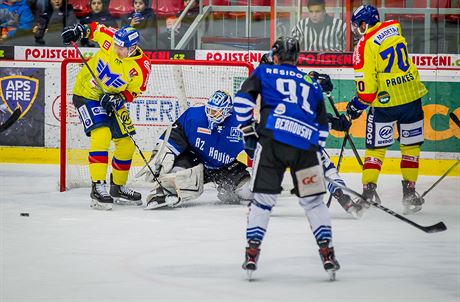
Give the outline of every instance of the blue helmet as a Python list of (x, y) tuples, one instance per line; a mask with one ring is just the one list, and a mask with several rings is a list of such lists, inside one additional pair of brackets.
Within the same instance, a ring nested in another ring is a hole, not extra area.
[(364, 22), (369, 25), (373, 25), (380, 21), (379, 13), (378, 11), (374, 6), (370, 5), (362, 5), (355, 10), (351, 18), (352, 25), (355, 27), (359, 27), (362, 22)]
[(138, 30), (130, 26), (124, 26), (119, 29), (119, 30), (115, 32), (113, 39), (115, 44), (121, 47), (125, 47), (129, 48), (138, 44), (140, 40), (140, 36)]
[(222, 91), (218, 90), (211, 95), (207, 102), (205, 106), (205, 111), (208, 118), (209, 124), (209, 128), (212, 129), (216, 126), (222, 123), (226, 118), (232, 114), (233, 105), (231, 97), (229, 93)]

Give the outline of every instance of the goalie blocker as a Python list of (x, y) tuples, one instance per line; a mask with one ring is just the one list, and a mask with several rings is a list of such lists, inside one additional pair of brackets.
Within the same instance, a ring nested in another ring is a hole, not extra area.
[[(145, 209), (149, 210), (167, 206), (172, 207), (176, 207), (180, 205), (185, 201), (196, 199), (202, 194), (204, 184), (212, 182), (216, 185), (218, 193), (218, 199), (227, 203), (236, 203), (242, 200), (252, 200), (252, 194), (249, 187), (250, 174), (243, 163), (236, 161), (225, 167), (218, 169), (209, 169), (204, 167), (195, 154), (189, 151), (182, 154), (174, 159), (173, 167), (170, 173), (161, 174), (155, 179), (148, 170), (140, 176), (145, 175), (146, 181), (153, 182), (154, 186), (149, 195), (147, 196)], [(168, 162), (172, 159), (167, 156), (168, 150), (164, 155), (158, 153), (149, 161), (153, 163), (157, 162), (157, 157), (164, 158), (158, 162), (162, 166), (171, 166)], [(154, 171), (159, 167), (154, 167)]]

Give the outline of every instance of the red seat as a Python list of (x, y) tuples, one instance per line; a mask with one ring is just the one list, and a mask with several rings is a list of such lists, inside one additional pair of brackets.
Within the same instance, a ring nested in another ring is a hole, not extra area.
[(152, 4), (152, 8), (157, 16), (170, 16), (175, 15), (182, 11), (185, 8), (183, 0), (153, 0)]
[(108, 10), (115, 18), (119, 18), (126, 15), (132, 11), (133, 11), (133, 2), (130, 0), (110, 0), (108, 8)]
[(74, 10), (76, 16), (79, 18), (83, 17), (89, 14), (90, 12), (89, 1), (87, 0), (68, 0), (68, 4), (71, 4)]

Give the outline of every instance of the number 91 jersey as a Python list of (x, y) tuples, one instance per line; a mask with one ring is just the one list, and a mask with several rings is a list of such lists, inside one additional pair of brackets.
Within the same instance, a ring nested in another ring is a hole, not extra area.
[(379, 22), (368, 30), (368, 31), (359, 41), (355, 48), (353, 56), (353, 60), (358, 97), (363, 101), (370, 104), (374, 107), (392, 107), (412, 102), (420, 98), (426, 94), (427, 90), (420, 80), (419, 74), (408, 53), (406, 39), (402, 36), (400, 24), (396, 21), (391, 20), (381, 23)]

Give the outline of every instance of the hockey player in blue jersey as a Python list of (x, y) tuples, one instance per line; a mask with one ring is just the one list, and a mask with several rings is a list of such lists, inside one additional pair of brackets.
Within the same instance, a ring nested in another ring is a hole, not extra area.
[(216, 185), (219, 199), (225, 202), (237, 202), (241, 200), (249, 200), (253, 197), (249, 189), (250, 174), (246, 169), (246, 165), (238, 161), (236, 156), (244, 150), (242, 134), (238, 128), (239, 124), (233, 111), (232, 97), (225, 91), (216, 91), (211, 96), (205, 106), (188, 108), (173, 124), (169, 137), (165, 138), (167, 131), (160, 137), (161, 141), (157, 146), (161, 145), (164, 141), (166, 148), (156, 154), (151, 161), (155, 175), (145, 169), (141, 175), (146, 175), (146, 180), (154, 184), (154, 188), (147, 198), (146, 209), (153, 209), (168, 206), (176, 206), (185, 201), (197, 198), (202, 192), (204, 183), (212, 182)]
[[(328, 191), (338, 202), (346, 212), (356, 218), (360, 218), (363, 210), (362, 206), (354, 202), (351, 197), (338, 187), (332, 183), (326, 182)], [(321, 159), (325, 175), (330, 178), (346, 187), (345, 181), (339, 175), (336, 167), (323, 147), (321, 149)], [(338, 131), (347, 131), (351, 125), (351, 121), (343, 114), (336, 118), (329, 113), (327, 115), (329, 126), (329, 128)], [(307, 74), (317, 82), (325, 93), (331, 93), (333, 89), (333, 84), (328, 74), (320, 74), (314, 71), (312, 71)], [(261, 57), (260, 64), (266, 64), (273, 65), (274, 63), (271, 53), (266, 53)]]
[[(242, 84), (242, 88), (235, 97), (234, 108), (245, 136), (257, 136), (257, 146), (254, 154), (252, 184), (254, 198), (249, 207), (246, 232), (247, 244), (243, 266), (250, 278), (256, 268), (261, 244), (266, 232), (271, 212), (276, 203), (277, 195), (282, 191), (281, 184), (285, 171), (289, 166), (294, 185), (294, 193), (299, 197), (299, 203), (303, 208), (318, 245), (321, 260), (331, 279), (335, 279), (335, 273), (340, 267), (335, 257), (332, 241), (331, 219), (323, 198), (326, 188), (323, 168), (320, 157), (320, 148), (324, 147), (329, 130), (326, 110), (321, 87), (306, 74), (295, 67), (300, 51), (298, 40), (289, 37), (277, 39), (272, 48), (274, 65), (263, 64), (256, 68), (250, 77)], [(256, 106), (256, 99), (261, 94), (260, 122), (255, 130), (252, 120), (253, 110)]]

